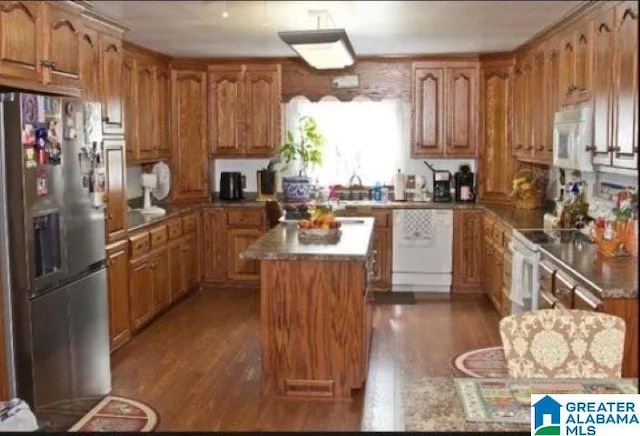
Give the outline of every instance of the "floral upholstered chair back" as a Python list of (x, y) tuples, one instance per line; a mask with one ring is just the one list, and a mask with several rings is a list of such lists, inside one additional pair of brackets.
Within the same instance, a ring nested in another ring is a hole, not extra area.
[(621, 366), (624, 348), (625, 322), (619, 317), (590, 311), (563, 309), (547, 309), (520, 313), (503, 318), (500, 322), (500, 332), (510, 377), (516, 378), (621, 378)]

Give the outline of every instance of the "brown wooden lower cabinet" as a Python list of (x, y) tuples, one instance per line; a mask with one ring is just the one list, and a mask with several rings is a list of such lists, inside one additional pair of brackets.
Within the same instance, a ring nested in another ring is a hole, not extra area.
[(207, 208), (203, 211), (203, 221), (202, 254), (200, 258), (203, 281), (234, 285), (239, 283), (257, 285), (260, 279), (260, 269), (259, 262), (240, 258), (240, 253), (265, 233), (266, 214), (263, 206), (256, 207), (221, 208), (217, 207)]
[(129, 266), (128, 257), (128, 242), (124, 240), (107, 247), (107, 264), (109, 315), (110, 348), (113, 352), (131, 339), (131, 330), (128, 271)]
[(132, 328), (136, 330), (144, 326), (150, 320), (153, 315), (153, 283), (154, 279), (153, 270), (153, 259), (150, 255), (142, 258), (130, 261), (129, 270), (130, 311)]
[(154, 313), (159, 311), (169, 306), (171, 302), (171, 284), (170, 277), (169, 254), (167, 248), (163, 248), (155, 255), (153, 263), (153, 293)]
[(453, 241), (453, 279), (452, 292), (482, 292), (483, 251), (482, 246), (483, 242), (482, 235), (482, 224), (483, 210), (454, 210), (453, 218), (454, 222)]

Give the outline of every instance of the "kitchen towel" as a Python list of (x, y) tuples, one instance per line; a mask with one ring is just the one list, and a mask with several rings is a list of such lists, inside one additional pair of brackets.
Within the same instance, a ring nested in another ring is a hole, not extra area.
[(512, 252), (512, 280), (510, 296), (510, 300), (521, 306), (525, 306), (524, 298), (531, 298), (531, 284), (532, 286), (531, 268), (525, 268), (525, 255), (521, 252), (510, 242), (509, 247)]
[(15, 398), (9, 401), (0, 403), (0, 432), (27, 431), (34, 431), (38, 430), (38, 425), (35, 416), (30, 409), (27, 403), (20, 399)]
[(434, 232), (434, 214), (435, 210), (419, 209), (411, 210), (406, 210), (396, 211), (394, 217), (400, 217), (399, 222), (393, 224), (400, 226), (400, 233), (401, 238), (398, 242), (398, 245), (413, 247), (428, 247), (433, 244)]

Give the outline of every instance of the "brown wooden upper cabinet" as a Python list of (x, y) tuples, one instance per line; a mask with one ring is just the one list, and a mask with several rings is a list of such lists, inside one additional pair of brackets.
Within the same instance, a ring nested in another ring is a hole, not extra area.
[(83, 85), (82, 98), (85, 101), (91, 101), (98, 102), (102, 101), (100, 86), (100, 35), (98, 31), (84, 24), (80, 42), (80, 79)]
[(559, 91), (560, 69), (560, 56), (559, 43), (558, 39), (553, 39), (548, 41), (545, 47), (545, 56), (544, 87), (546, 93), (545, 100), (546, 107), (545, 124), (543, 131), (543, 138), (546, 148), (546, 158), (552, 161), (553, 151), (553, 133), (555, 114), (559, 109)]
[(100, 59), (101, 69), (102, 99), (103, 133), (107, 135), (116, 135), (120, 136), (124, 135), (125, 116), (124, 111), (124, 105), (122, 91), (122, 61), (123, 57), (122, 48), (122, 41), (120, 36), (102, 34), (100, 48), (101, 48)]
[(477, 148), (476, 144), (477, 134), (477, 84), (478, 70), (476, 62), (415, 62), (412, 66), (413, 139), (411, 157), (475, 157)]
[(126, 222), (127, 211), (126, 182), (125, 147), (123, 138), (106, 138), (104, 142), (104, 147), (103, 151), (105, 164), (106, 178), (106, 185), (105, 202), (106, 208), (105, 212), (107, 235), (108, 242), (115, 241), (125, 236), (127, 227)]
[(638, 6), (637, 2), (628, 1), (602, 12), (595, 21), (594, 40), (593, 101), (594, 130), (593, 143), (591, 147), (594, 164), (632, 169), (638, 169), (638, 145), (637, 141), (638, 129)]
[(127, 141), (127, 164), (156, 160), (170, 157), (170, 77), (167, 60), (156, 58), (125, 49), (122, 68), (124, 105), (126, 125), (125, 134)]
[(172, 199), (176, 201), (200, 199), (206, 198), (208, 194), (208, 159), (207, 136), (207, 72), (201, 71), (172, 69), (171, 73), (172, 113), (172, 175)]
[(593, 20), (588, 20), (576, 26), (571, 28), (561, 37), (561, 66), (560, 95), (563, 105), (567, 105), (574, 104), (589, 100), (591, 96), (593, 59)]
[(209, 65), (209, 72), (210, 153), (214, 156), (241, 157), (264, 157), (271, 156), (280, 147), (281, 125), (281, 110), (280, 106), (281, 90), (281, 68), (279, 64), (229, 64), (227, 65)]
[(510, 62), (503, 62), (503, 65), (487, 66), (482, 68), (480, 81), (481, 103), (481, 144), (478, 182), (478, 195), (480, 200), (490, 202), (505, 204), (511, 203), (510, 197), (513, 167), (512, 148), (512, 140), (511, 105), (513, 90), (513, 68)]
[(82, 32), (82, 8), (69, 2), (37, 2), (1, 1), (0, 6), (0, 75), (8, 78), (67, 88), (80, 88), (80, 40)]

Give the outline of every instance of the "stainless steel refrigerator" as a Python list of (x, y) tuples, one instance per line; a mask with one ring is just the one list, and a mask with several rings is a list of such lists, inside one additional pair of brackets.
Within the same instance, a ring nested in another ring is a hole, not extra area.
[(104, 186), (100, 104), (84, 103), (78, 100), (24, 93), (4, 93), (0, 98), (0, 234), (5, 236), (0, 251), (4, 284), (5, 302), (11, 301), (8, 316), (10, 370), (13, 380), (12, 393), (28, 402), (43, 428), (65, 430), (109, 392), (111, 387), (108, 328), (107, 282), (105, 263), (105, 228), (104, 209), (101, 203)]

